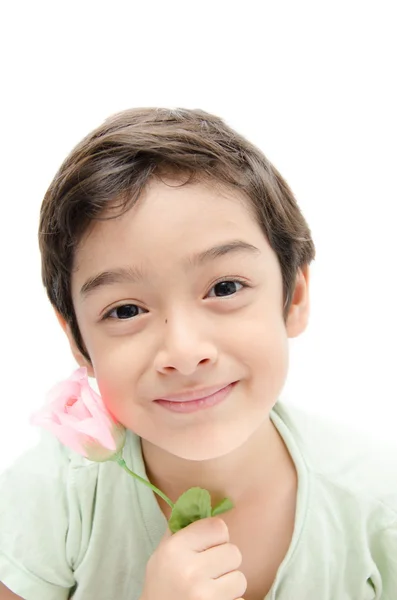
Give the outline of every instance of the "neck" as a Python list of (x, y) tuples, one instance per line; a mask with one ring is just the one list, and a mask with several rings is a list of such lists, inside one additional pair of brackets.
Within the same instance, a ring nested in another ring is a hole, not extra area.
[[(230, 498), (236, 507), (251, 503), (258, 495), (272, 497), (287, 482), (291, 482), (291, 476), (295, 478), (296, 474), (293, 462), (283, 441), (271, 420), (267, 418), (248, 440), (243, 445), (227, 455), (209, 460), (201, 461), (191, 461), (177, 457), (142, 439), (142, 452), (149, 480), (168, 496), (174, 502), (185, 491), (191, 487), (202, 487), (210, 492), (213, 506), (222, 499), (226, 497)], [(169, 512), (167, 506), (161, 499), (157, 499), (164, 514)]]

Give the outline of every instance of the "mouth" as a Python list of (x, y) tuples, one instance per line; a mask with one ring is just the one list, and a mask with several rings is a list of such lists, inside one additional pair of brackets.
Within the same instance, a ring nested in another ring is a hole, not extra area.
[(161, 398), (154, 401), (155, 403), (168, 410), (173, 412), (188, 413), (207, 408), (209, 408), (221, 403), (227, 397), (238, 382), (231, 383), (204, 389), (191, 391)]
[(205, 388), (196, 389), (190, 390), (183, 392), (179, 392), (175, 394), (164, 396), (155, 400), (164, 400), (172, 402), (186, 402), (199, 400), (210, 396), (227, 387), (230, 383), (226, 382), (226, 383), (221, 384)]

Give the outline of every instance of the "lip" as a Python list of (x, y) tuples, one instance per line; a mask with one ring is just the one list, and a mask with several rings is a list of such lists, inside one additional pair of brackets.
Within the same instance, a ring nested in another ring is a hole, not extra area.
[[(225, 401), (238, 382), (233, 382), (219, 389), (219, 385), (215, 388), (208, 388), (199, 392), (197, 391), (191, 392), (195, 394), (195, 398), (183, 401), (179, 400), (158, 399), (153, 402), (164, 409), (176, 413), (193, 413), (207, 409), (207, 410)], [(210, 390), (215, 389), (215, 393), (209, 394), (207, 390)], [(201, 396), (202, 397), (198, 398), (197, 397), (200, 392)], [(202, 396), (205, 391), (206, 396)], [(186, 392), (183, 396), (186, 397)]]
[(156, 399), (156, 401), (162, 400), (172, 402), (177, 402), (179, 403), (184, 402), (197, 401), (210, 396), (214, 395), (214, 394), (232, 384), (232, 382), (229, 382), (210, 387), (191, 390), (184, 392), (179, 392), (175, 394), (161, 397)]

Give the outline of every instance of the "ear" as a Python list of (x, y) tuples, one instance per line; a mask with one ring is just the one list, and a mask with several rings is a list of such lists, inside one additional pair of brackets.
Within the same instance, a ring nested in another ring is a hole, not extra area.
[(305, 265), (303, 268), (298, 270), (293, 298), (291, 304), (288, 315), (286, 326), (288, 337), (293, 338), (298, 336), (306, 329), (308, 322), (310, 309), (309, 296), (309, 281), (310, 275), (309, 270), (309, 266)]
[(78, 347), (72, 333), (69, 325), (62, 315), (58, 311), (54, 310), (58, 321), (66, 335), (68, 339), (71, 351), (76, 361), (80, 367), (86, 367), (88, 376), (95, 377), (95, 376), (91, 362), (84, 356)]

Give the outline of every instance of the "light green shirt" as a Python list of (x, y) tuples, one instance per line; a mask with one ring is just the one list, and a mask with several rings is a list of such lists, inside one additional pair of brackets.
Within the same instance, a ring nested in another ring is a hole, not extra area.
[[(115, 463), (92, 463), (65, 448), (52, 436), (44, 432), (41, 441), (34, 450), (22, 456), (0, 477), (0, 578), (12, 591), (26, 600), (63, 600), (73, 596), (74, 600), (138, 600), (142, 589), (146, 564), (165, 532), (167, 523), (151, 490), (128, 475)], [(295, 528), (291, 545), (265, 600), (397, 600), (397, 451), (325, 422), (291, 406), (279, 402), (270, 415), (290, 452), (298, 471), (298, 493)], [(139, 437), (128, 431), (124, 457), (131, 470), (146, 478)]]

